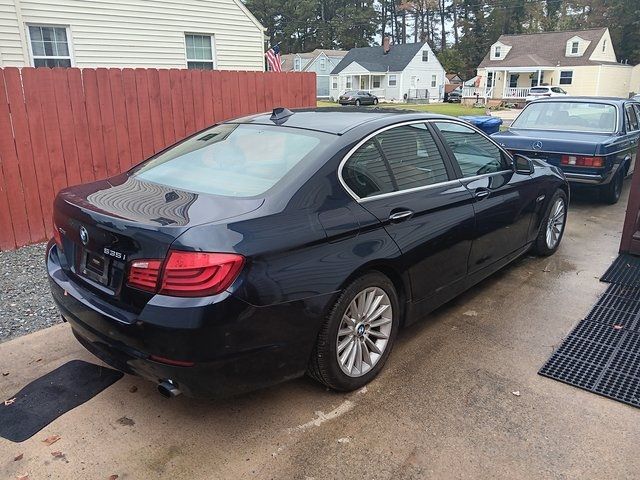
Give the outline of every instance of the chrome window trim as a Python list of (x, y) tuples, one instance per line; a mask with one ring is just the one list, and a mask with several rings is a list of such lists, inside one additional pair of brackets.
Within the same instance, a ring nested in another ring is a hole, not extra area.
[(345, 154), (339, 165), (337, 170), (339, 182), (348, 194), (358, 203), (365, 203), (374, 199), (385, 198), (407, 193), (411, 193), (440, 187), (444, 186), (457, 184), (462, 185), (462, 180), (476, 179), (504, 173), (514, 169), (507, 169), (496, 172), (492, 172), (472, 177), (462, 177), (419, 187), (380, 194), (362, 198), (355, 194), (349, 187), (344, 180), (342, 174), (344, 166), (354, 153), (366, 142), (377, 135), (391, 129), (403, 126), (416, 124), (439, 123), (445, 122), (460, 125), (471, 129), (484, 136), (509, 158), (513, 158), (511, 154), (490, 137), (485, 134), (479, 129), (469, 123), (459, 120), (444, 118), (429, 118), (431, 119), (414, 120), (410, 120), (383, 127), (370, 133), (363, 138)]

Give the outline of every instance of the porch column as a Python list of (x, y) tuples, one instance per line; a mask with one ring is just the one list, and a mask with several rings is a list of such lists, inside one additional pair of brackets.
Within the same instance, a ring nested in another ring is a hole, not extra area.
[(537, 82), (537, 86), (540, 86), (541, 80), (541, 71), (539, 68), (538, 73)]
[(372, 76), (373, 75), (369, 74), (369, 80), (368, 89), (371, 90), (372, 90)]
[(502, 99), (504, 100), (506, 96), (507, 82), (509, 75), (508, 71), (505, 70), (504, 72), (503, 87)]

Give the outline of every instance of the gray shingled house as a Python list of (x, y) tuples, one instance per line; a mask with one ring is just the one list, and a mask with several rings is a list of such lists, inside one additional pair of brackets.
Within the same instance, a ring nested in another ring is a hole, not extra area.
[(399, 102), (416, 99), (432, 102), (442, 101), (444, 93), (445, 71), (427, 43), (412, 43), (406, 44), (357, 48), (351, 49), (331, 72), (330, 97), (335, 100), (346, 91), (368, 91), (385, 101)]

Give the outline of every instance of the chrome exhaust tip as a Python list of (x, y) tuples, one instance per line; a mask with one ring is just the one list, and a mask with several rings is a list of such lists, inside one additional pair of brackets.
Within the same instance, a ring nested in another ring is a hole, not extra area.
[(172, 398), (177, 396), (183, 393), (177, 387), (175, 383), (171, 380), (165, 380), (158, 384), (157, 389), (160, 394), (167, 398)]

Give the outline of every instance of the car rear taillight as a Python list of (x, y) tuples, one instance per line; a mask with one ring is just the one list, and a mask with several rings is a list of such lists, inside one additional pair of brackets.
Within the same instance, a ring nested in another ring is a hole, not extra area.
[(160, 260), (149, 259), (149, 260), (144, 259), (142, 260), (137, 260), (130, 263), (127, 281), (127, 285), (143, 290), (153, 292), (157, 291), (159, 275), (162, 265), (162, 261)]
[(160, 294), (184, 297), (199, 297), (217, 294), (229, 287), (237, 277), (244, 264), (244, 259), (241, 255), (224, 253), (193, 252), (170, 250), (164, 262), (156, 259), (150, 260), (137, 260), (130, 263), (127, 284), (132, 287)]
[(576, 166), (589, 167), (600, 168), (604, 166), (604, 158), (595, 156), (582, 156), (562, 155), (560, 163), (563, 165)]

